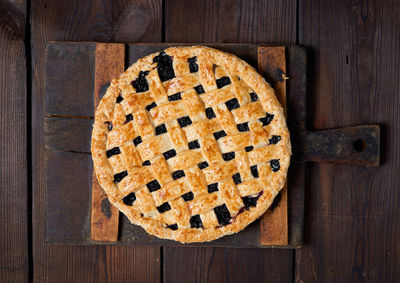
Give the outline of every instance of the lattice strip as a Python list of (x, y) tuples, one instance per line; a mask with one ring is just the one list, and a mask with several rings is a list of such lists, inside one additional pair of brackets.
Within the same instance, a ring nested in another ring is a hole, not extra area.
[(217, 142), (213, 136), (209, 135), (204, 137), (199, 140), (203, 154), (205, 157), (207, 162), (210, 164), (221, 162), (223, 161), (219, 147)]
[(133, 120), (136, 126), (136, 127), (139, 131), (141, 138), (144, 140), (154, 136), (154, 130), (150, 120), (148, 116), (147, 111), (143, 110), (140, 110), (140, 111), (133, 113)]
[(173, 180), (167, 162), (163, 156), (159, 156), (151, 160), (151, 166), (153, 174), (157, 180), (158, 180), (161, 185), (165, 185), (166, 183), (171, 181)]
[(227, 206), (231, 214), (236, 215), (240, 209), (241, 208), (243, 207), (243, 202), (238, 191), (234, 182), (232, 179), (228, 179), (220, 183), (220, 190), (219, 188), (221, 198)]
[(234, 118), (231, 112), (227, 108), (225, 104), (221, 104), (213, 107), (215, 114), (216, 112), (217, 119), (220, 124), (222, 128), (227, 134), (228, 135), (233, 135), (238, 133), (238, 131), (235, 121), (234, 123)]
[(187, 111), (185, 103), (181, 100), (180, 101), (176, 101), (161, 105), (157, 107), (150, 110), (150, 114), (156, 126), (157, 125), (158, 125), (174, 119), (176, 119), (183, 116), (186, 116), (186, 111)]
[(223, 204), (223, 201), (219, 198), (218, 193), (213, 193), (209, 194), (204, 194), (200, 196), (199, 196), (192, 201), (187, 203), (192, 215), (201, 214), (202, 214), (209, 211), (215, 207), (219, 205)]
[(205, 177), (208, 184), (215, 183), (221, 180), (223, 180), (230, 177), (234, 174), (236, 173), (236, 167), (234, 161), (230, 161), (223, 164), (222, 163), (218, 163), (210, 165), (209, 167), (201, 171), (203, 172)]

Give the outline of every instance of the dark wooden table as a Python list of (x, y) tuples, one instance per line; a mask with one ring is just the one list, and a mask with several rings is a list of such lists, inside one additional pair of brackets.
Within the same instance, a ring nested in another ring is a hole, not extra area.
[[(400, 1), (294, 0), (256, 1), (134, 0), (54, 0), (48, 1), (0, 0), (0, 161), (0, 282), (244, 282), (360, 282), (364, 281), (387, 282), (399, 282), (400, 278), (400, 132)], [(307, 173), (305, 246), (300, 250), (148, 247), (118, 246), (59, 246), (45, 243), (45, 202), (43, 114), (44, 96), (44, 55), (48, 40), (67, 41), (131, 42), (227, 42), (299, 44), (310, 47), (309, 116), (308, 122), (311, 129), (322, 129), (373, 123), (382, 125), (382, 166), (370, 168), (352, 165), (308, 164)]]

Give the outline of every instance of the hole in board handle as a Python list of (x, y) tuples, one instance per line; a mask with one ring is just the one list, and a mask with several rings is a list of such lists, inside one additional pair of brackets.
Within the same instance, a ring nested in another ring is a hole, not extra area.
[(359, 138), (360, 139), (356, 139), (353, 143), (353, 149), (357, 152), (363, 152), (366, 148), (366, 143), (363, 139)]

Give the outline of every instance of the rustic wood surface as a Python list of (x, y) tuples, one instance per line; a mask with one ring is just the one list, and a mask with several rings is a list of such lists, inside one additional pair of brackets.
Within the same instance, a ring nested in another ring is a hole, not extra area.
[(0, 245), (0, 282), (27, 282), (29, 277), (28, 227), (28, 191), (27, 150), (27, 104), (27, 76), (24, 40), (25, 40), (26, 1), (12, 1), (8, 3), (0, 2), (0, 127)]
[(310, 109), (309, 126), (315, 129), (322, 129), (376, 123), (383, 125), (381, 141), (382, 154), (380, 167), (371, 167), (344, 165), (315, 164), (311, 163), (308, 174), (308, 192), (306, 198), (306, 245), (296, 253), (296, 280), (300, 282), (398, 282), (400, 278), (400, 224), (400, 177), (398, 173), (400, 166), (399, 150), (400, 146), (400, 83), (399, 79), (400, 75), (400, 1), (320, 1), (306, 0), (299, 2), (299, 43), (313, 48), (314, 63), (311, 72), (309, 103)]
[[(2, 0), (0, 4), (1, 120), (1, 185), (0, 282), (26, 282), (29, 278), (36, 282), (229, 282), (317, 282), (398, 282), (400, 278), (400, 224), (399, 191), (400, 105), (398, 91), (400, 87), (400, 3), (396, 1), (332, 1), (310, 0), (234, 1), (141, 0), (45, 1)], [(308, 128), (323, 129), (375, 123), (382, 125), (382, 154), (380, 167), (366, 167), (354, 165), (309, 164), (307, 168), (306, 223), (306, 243), (300, 251), (278, 250), (203, 248), (164, 248), (101, 246), (58, 246), (45, 243), (44, 114), (44, 55), (48, 40), (71, 41), (127, 42), (227, 42), (296, 43), (310, 47), (312, 59), (310, 75)], [(31, 172), (27, 168), (32, 170), (32, 187), (26, 185)], [(29, 196), (28, 192), (32, 193), (32, 205), (28, 204)]]

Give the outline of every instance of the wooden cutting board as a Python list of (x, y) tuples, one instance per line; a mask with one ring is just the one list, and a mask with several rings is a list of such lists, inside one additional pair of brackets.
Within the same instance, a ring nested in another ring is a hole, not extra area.
[[(46, 206), (46, 240), (58, 244), (122, 244), (145, 245), (165, 245), (184, 246), (174, 241), (164, 240), (148, 235), (141, 227), (130, 224), (128, 219), (109, 203), (107, 197), (97, 182), (93, 172), (90, 150), (90, 140), (94, 111), (110, 80), (121, 73), (139, 58), (178, 44), (139, 44), (71, 43), (51, 42), (48, 47), (46, 55), (45, 155), (47, 183)], [(274, 86), (278, 98), (288, 114), (287, 119), (291, 134), (294, 153), (289, 171), (287, 184), (265, 215), (241, 232), (209, 243), (191, 244), (186, 246), (239, 247), (276, 247), (295, 248), (301, 246), (303, 238), (305, 173), (306, 160), (344, 162), (378, 165), (379, 157), (379, 126), (367, 126), (309, 133), (305, 130), (306, 110), (306, 78), (307, 70), (306, 49), (296, 46), (263, 46), (252, 44), (206, 44), (213, 47), (235, 54), (255, 67)], [(356, 139), (361, 140), (361, 150), (356, 151), (353, 144)], [(344, 150), (336, 151), (339, 140)]]

